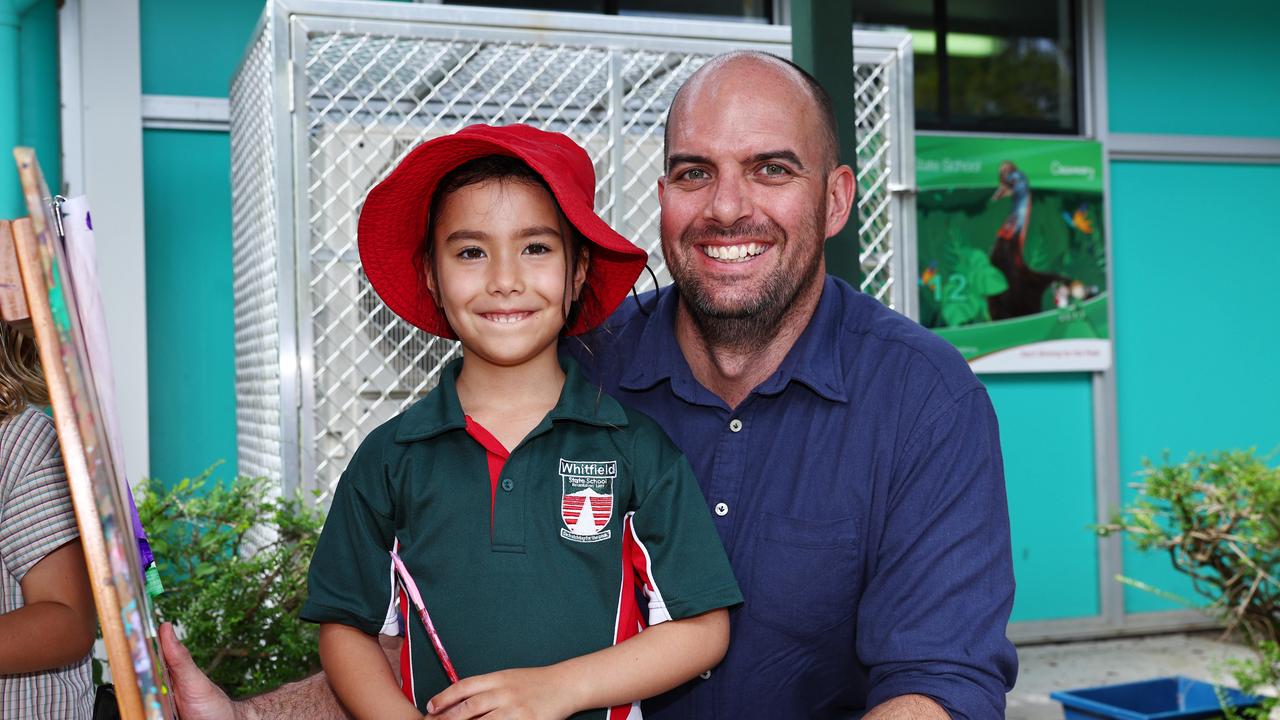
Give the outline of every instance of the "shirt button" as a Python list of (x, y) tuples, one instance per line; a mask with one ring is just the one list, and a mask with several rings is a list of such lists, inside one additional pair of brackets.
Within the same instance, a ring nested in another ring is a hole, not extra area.
[(743, 424), (741, 420), (737, 418), (733, 418), (729, 424), (729, 428), (732, 432), (736, 433), (742, 430)]
[(506, 478), (501, 481), (501, 486), (503, 490), (509, 492), (513, 490), (514, 484), (510, 478)]
[(704, 680), (708, 680), (711, 678), (712, 672), (708, 670), (701, 673), (699, 677)]
[(714, 511), (717, 516), (723, 517), (727, 515), (729, 511), (729, 506), (723, 502), (715, 504)]

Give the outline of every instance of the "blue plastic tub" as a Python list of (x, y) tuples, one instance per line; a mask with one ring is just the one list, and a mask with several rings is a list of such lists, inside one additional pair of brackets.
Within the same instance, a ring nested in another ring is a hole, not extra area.
[(1104, 719), (1123, 720), (1187, 720), (1222, 717), (1222, 706), (1219, 702), (1218, 690), (1230, 706), (1237, 708), (1250, 707), (1259, 704), (1260, 699), (1231, 688), (1216, 688), (1211, 684), (1179, 676), (1175, 676), (1132, 683), (1055, 692), (1050, 697), (1062, 703), (1066, 720)]

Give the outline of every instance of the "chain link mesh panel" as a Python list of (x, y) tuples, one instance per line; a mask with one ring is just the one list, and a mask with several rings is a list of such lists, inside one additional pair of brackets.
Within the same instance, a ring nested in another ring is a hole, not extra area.
[(233, 257), (233, 277), (238, 471), (243, 474), (279, 478), (282, 471), (280, 367), (277, 286), (277, 211), (272, 92), (272, 48), (265, 27), (254, 39), (230, 90)]
[[(386, 31), (361, 31), (359, 21), (316, 25), (294, 36), (295, 98), (300, 119), (293, 144), (296, 158), (279, 158), (280, 168), (270, 167), (271, 110), (258, 83), (269, 83), (269, 62), (258, 64), (259, 39), (245, 63), (232, 93), (235, 178), (238, 383), (280, 371), (265, 361), (275, 339), (265, 327), (276, 319), (253, 299), (268, 295), (264, 279), (274, 272), (274, 246), (264, 238), (275, 232), (271, 175), (296, 163), (302, 198), (298, 205), (299, 286), (300, 353), (312, 355), (299, 374), (303, 397), (301, 485), (329, 493), (362, 437), (428, 392), (445, 363), (461, 351), (456, 344), (430, 336), (403, 322), (381, 303), (360, 270), (356, 246), (356, 224), (363, 197), (414, 145), (473, 123), (525, 123), (567, 134), (586, 148), (596, 167), (596, 208), (617, 230), (650, 252), (650, 264), (660, 285), (671, 281), (659, 249), (656, 179), (661, 174), (664, 116), (677, 89), (712, 54), (638, 47), (645, 40), (551, 42), (546, 32), (470, 32), (418, 23)], [(889, 51), (878, 64), (857, 65), (859, 219), (864, 290), (892, 304), (894, 243), (889, 182), (891, 153), (890, 68), (897, 57)], [(245, 384), (240, 397), (241, 465), (247, 471), (270, 473), (267, 455), (280, 449), (278, 420), (271, 428), (270, 403), (254, 404), (268, 383)], [(637, 290), (652, 288), (655, 280), (643, 275)], [(365, 29), (392, 27), (372, 22)]]
[(405, 153), (423, 141), (475, 123), (525, 123), (566, 133), (589, 150), (597, 171), (597, 208), (616, 228), (652, 253), (659, 282), (669, 281), (658, 247), (657, 202), (653, 189), (661, 167), (663, 119), (675, 91), (706, 58), (701, 56), (573, 45), (334, 33), (310, 36), (305, 60), (308, 160), (309, 292), (315, 355), (315, 481), (323, 492), (332, 487), (361, 438), (373, 427), (395, 415), (432, 388), (443, 365), (460, 351), (456, 343), (441, 340), (408, 325), (384, 307), (359, 270), (355, 233), (359, 207), (368, 190), (394, 167)]
[(894, 271), (894, 230), (891, 211), (894, 198), (889, 186), (891, 177), (892, 107), (888, 101), (890, 96), (889, 71), (897, 57), (889, 56), (883, 62), (871, 65), (862, 64), (854, 66), (857, 149), (857, 161), (859, 261), (863, 277), (860, 289), (893, 307)]

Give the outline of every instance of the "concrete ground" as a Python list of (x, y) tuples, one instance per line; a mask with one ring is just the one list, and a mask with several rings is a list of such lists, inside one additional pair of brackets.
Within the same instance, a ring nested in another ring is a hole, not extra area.
[(1018, 647), (1020, 670), (1015, 689), (1008, 695), (1007, 718), (1011, 720), (1063, 720), (1062, 706), (1049, 698), (1052, 691), (1128, 682), (1170, 675), (1180, 675), (1233, 686), (1226, 659), (1251, 659), (1251, 651), (1243, 646), (1221, 640), (1219, 633), (1196, 633)]

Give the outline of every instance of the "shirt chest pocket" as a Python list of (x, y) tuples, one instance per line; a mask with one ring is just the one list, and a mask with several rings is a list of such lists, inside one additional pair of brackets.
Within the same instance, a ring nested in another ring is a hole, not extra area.
[(846, 622), (855, 614), (861, 589), (861, 558), (858, 547), (856, 521), (852, 518), (824, 521), (800, 519), (764, 513), (759, 517), (759, 530), (755, 542), (750, 584), (746, 597), (746, 607), (756, 621), (795, 637), (810, 638)]

